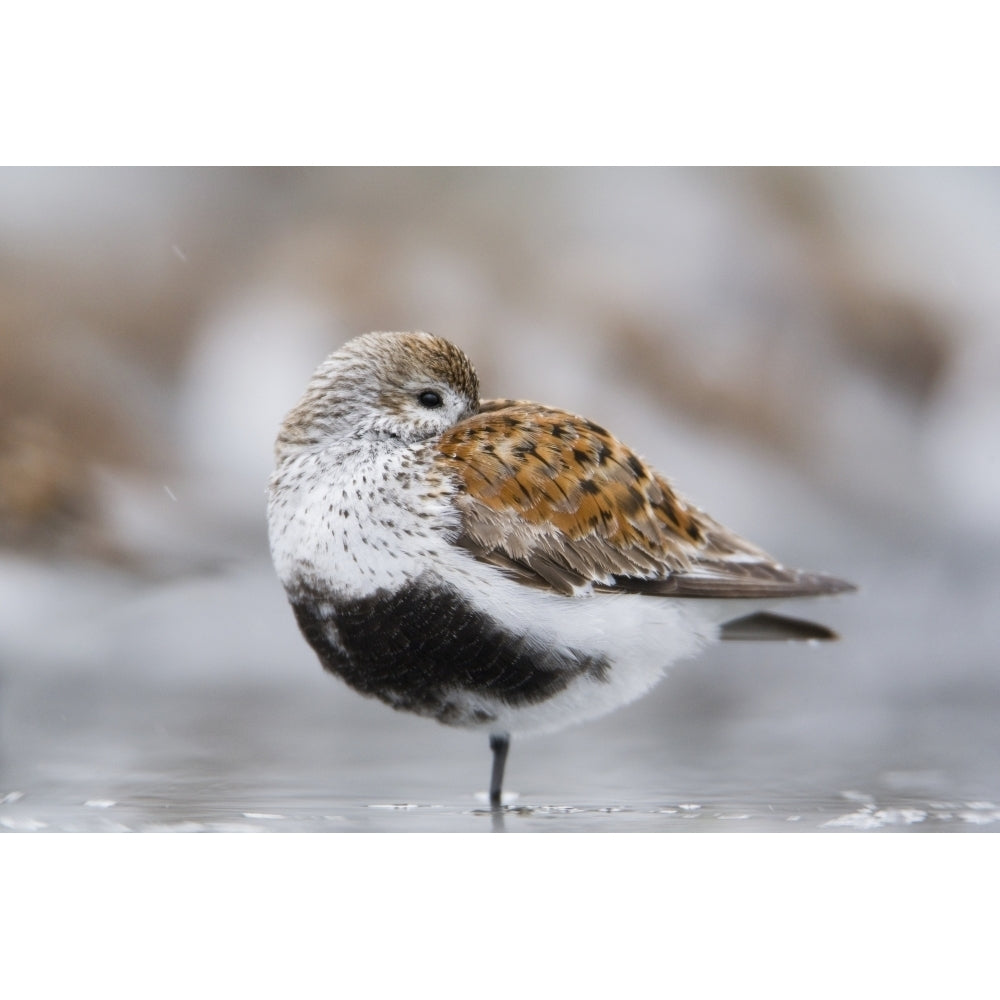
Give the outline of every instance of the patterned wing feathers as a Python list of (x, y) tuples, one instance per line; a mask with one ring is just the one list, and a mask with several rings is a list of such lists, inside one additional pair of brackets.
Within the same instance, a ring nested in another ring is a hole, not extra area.
[(567, 593), (588, 583), (606, 589), (690, 596), (732, 597), (783, 596), (829, 592), (846, 587), (828, 577), (795, 573), (776, 565), (765, 553), (734, 535), (699, 510), (680, 499), (667, 482), (600, 426), (567, 413), (528, 402), (500, 400), (484, 403), (479, 414), (453, 427), (439, 443), (439, 460), (460, 485), (456, 502), (463, 519), (461, 543), (485, 560), (502, 567), (525, 581)]

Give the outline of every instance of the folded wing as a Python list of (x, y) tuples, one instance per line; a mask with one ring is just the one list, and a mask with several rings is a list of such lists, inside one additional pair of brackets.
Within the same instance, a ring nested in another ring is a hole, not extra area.
[(773, 599), (835, 593), (854, 587), (828, 575), (789, 570), (679, 497), (669, 484), (602, 427), (566, 412), (523, 401), (499, 400), (484, 402), (479, 413), (450, 429), (440, 441), (438, 461), (461, 487), (456, 502), (463, 518), (459, 544), (529, 584), (571, 594), (583, 588), (689, 598)]

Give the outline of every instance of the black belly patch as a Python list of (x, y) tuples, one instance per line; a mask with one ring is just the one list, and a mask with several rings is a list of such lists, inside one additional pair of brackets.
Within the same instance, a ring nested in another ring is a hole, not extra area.
[(451, 725), (475, 725), (493, 721), (490, 705), (524, 706), (542, 702), (559, 693), (580, 675), (606, 680), (608, 661), (572, 650), (556, 652), (538, 646), (500, 626), (496, 621), (474, 608), (451, 588), (420, 580), (393, 592), (381, 590), (366, 598), (335, 600), (303, 587), (289, 594), (300, 629), (326, 669), (338, 675), (359, 692), (379, 698), (394, 707), (430, 716)]

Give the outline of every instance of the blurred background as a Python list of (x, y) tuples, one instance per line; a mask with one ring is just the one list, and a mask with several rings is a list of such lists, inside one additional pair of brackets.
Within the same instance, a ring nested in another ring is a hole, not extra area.
[(532, 398), (588, 415), (626, 440), (702, 508), (787, 562), (856, 580), (861, 593), (809, 607), (844, 637), (821, 647), (727, 644), (681, 666), (645, 700), (597, 723), (513, 746), (507, 781), (520, 795), (508, 829), (998, 829), (1000, 493), (1000, 172), (988, 169), (860, 169), (12, 168), (0, 170), (0, 827), (12, 830), (195, 829), (489, 830), (475, 793), (487, 783), (487, 740), (393, 713), (325, 676), (298, 632), (269, 562), (263, 504), (275, 429), (325, 355), (350, 337), (371, 329), (426, 329), (459, 343), (476, 363), (486, 395)]

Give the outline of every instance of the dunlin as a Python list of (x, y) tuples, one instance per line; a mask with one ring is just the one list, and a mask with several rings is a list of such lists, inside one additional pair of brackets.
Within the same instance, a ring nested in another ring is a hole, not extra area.
[(323, 362), (279, 431), (268, 509), (271, 554), (302, 632), (326, 668), (361, 693), (449, 725), (486, 730), (494, 756), (489, 801), (498, 808), (510, 734), (549, 731), (606, 713), (645, 694), (673, 663), (717, 639), (832, 639), (826, 627), (767, 611), (775, 603), (854, 589), (836, 577), (786, 568), (679, 496), (668, 482), (601, 426), (567, 412), (523, 400), (480, 400), (478, 377), (462, 350), (427, 333), (371, 333), (350, 341)]

